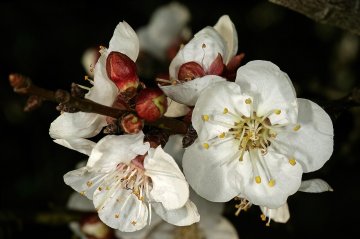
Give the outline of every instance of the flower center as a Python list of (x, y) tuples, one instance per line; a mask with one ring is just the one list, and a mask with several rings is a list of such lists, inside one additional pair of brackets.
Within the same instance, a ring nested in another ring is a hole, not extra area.
[(119, 180), (119, 186), (124, 189), (133, 191), (132, 192), (139, 200), (144, 201), (145, 197), (148, 193), (151, 185), (151, 178), (145, 175), (145, 170), (143, 165), (143, 161), (145, 157), (144, 155), (139, 155), (132, 160), (129, 164), (119, 164), (117, 167), (115, 179)]

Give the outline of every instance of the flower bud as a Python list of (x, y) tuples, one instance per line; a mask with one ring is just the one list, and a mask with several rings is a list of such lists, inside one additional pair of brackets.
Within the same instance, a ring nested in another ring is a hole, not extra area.
[(123, 116), (120, 122), (121, 127), (125, 133), (131, 134), (135, 134), (142, 130), (144, 126), (144, 124), (143, 120), (138, 117), (134, 114), (132, 113), (126, 114), (128, 115)]
[(205, 72), (202, 66), (199, 64), (193, 61), (192, 62), (188, 62), (180, 66), (178, 74), (178, 79), (181, 81), (190, 81), (196, 78), (197, 78), (201, 77), (205, 75)]
[(84, 216), (80, 222), (80, 230), (84, 233), (87, 238), (102, 239), (109, 239), (114, 238), (114, 231), (102, 222), (96, 214), (90, 214), (92, 215), (88, 215)]
[(135, 89), (138, 87), (139, 81), (138, 77), (136, 73), (136, 64), (126, 55), (122, 53), (113, 51), (108, 55), (106, 63), (106, 69), (108, 77), (114, 82), (121, 92), (125, 92), (126, 91)]
[(167, 99), (164, 93), (159, 89), (150, 88), (146, 88), (146, 89), (141, 90), (136, 99), (136, 104), (135, 108), (138, 115), (145, 120), (150, 122), (155, 121), (163, 116), (167, 109)]

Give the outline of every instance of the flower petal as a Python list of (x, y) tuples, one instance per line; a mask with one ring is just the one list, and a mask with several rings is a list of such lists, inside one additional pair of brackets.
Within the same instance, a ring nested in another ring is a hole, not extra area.
[(296, 132), (291, 128), (289, 133), (283, 134), (279, 133), (275, 141), (279, 143), (278, 150), (297, 160), (303, 168), (304, 172), (310, 172), (321, 168), (330, 157), (333, 151), (333, 125), (329, 116), (320, 106), (313, 102), (305, 99), (298, 99), (299, 110), (298, 123), (300, 127)]
[(185, 150), (182, 145), (182, 142), (184, 135), (176, 134), (178, 135), (171, 135), (168, 140), (168, 141), (164, 147), (164, 151), (169, 154), (174, 158), (180, 169), (182, 168), (182, 160)]
[(87, 165), (89, 167), (96, 168), (104, 172), (114, 169), (120, 163), (128, 163), (138, 155), (144, 155), (148, 150), (150, 148), (149, 143), (143, 143), (144, 135), (141, 131), (140, 133), (131, 135), (110, 135), (106, 136), (99, 141), (94, 148), (89, 158)]
[(177, 226), (185, 226), (190, 225), (194, 223), (199, 222), (200, 218), (200, 215), (199, 215), (195, 204), (189, 200), (188, 200), (184, 206), (178, 209), (171, 210), (167, 210), (162, 204), (158, 203), (153, 203), (152, 205), (155, 211), (161, 218), (167, 222)]
[(311, 193), (319, 193), (327, 191), (333, 191), (332, 187), (325, 181), (321, 179), (311, 179), (313, 180), (308, 180), (302, 181), (299, 191)]
[(189, 197), (189, 187), (184, 176), (176, 163), (172, 157), (168, 154), (164, 152), (160, 145), (155, 149), (149, 149), (148, 154), (145, 158), (144, 162), (145, 174), (151, 178), (153, 186), (150, 192), (150, 196), (153, 200), (157, 202), (161, 202), (164, 207), (168, 210), (178, 209), (184, 205), (187, 201)]
[(98, 114), (92, 113), (76, 112), (78, 113), (63, 113), (59, 116), (51, 123), (49, 131), (50, 136), (55, 139), (83, 138), (88, 138), (97, 135), (106, 124), (105, 118), (106, 117)]
[(110, 41), (109, 45), (108, 52), (115, 51), (120, 52), (126, 55), (132, 60), (135, 62), (138, 56), (139, 52), (139, 40), (135, 32), (127, 22), (123, 21), (118, 24), (115, 29), (113, 36)]
[(267, 114), (272, 110), (280, 109), (286, 112), (289, 122), (296, 123), (297, 115), (297, 103), (295, 90), (287, 74), (283, 72), (274, 64), (270, 62), (257, 60), (258, 61), (252, 61), (243, 66), (238, 69), (235, 83), (240, 85), (242, 91), (254, 97), (254, 108), (258, 116), (263, 116)]
[(95, 171), (91, 171), (86, 167), (82, 167), (82, 168), (75, 170), (69, 172), (64, 175), (64, 182), (82, 195), (87, 197), (87, 198), (91, 200), (93, 199), (93, 195), (98, 186), (101, 184), (102, 180), (106, 175), (107, 174), (97, 172)]
[(167, 110), (164, 115), (164, 116), (169, 117), (178, 117), (185, 116), (188, 112), (189, 114), (190, 108), (183, 104), (177, 103), (177, 102), (173, 100), (168, 97), (167, 99), (168, 105)]
[(223, 56), (225, 64), (229, 63), (230, 59), (236, 55), (238, 48), (238, 39), (237, 32), (235, 26), (228, 15), (223, 15), (223, 16), (219, 18), (218, 22), (215, 24), (214, 28), (224, 39), (226, 43), (227, 49), (226, 54), (227, 55)]
[(108, 106), (112, 106), (118, 94), (118, 89), (114, 83), (108, 78), (106, 70), (106, 62), (107, 54), (102, 54), (98, 60), (95, 66), (94, 73), (94, 85), (85, 96), (85, 98), (89, 99), (98, 103)]
[(230, 166), (226, 162), (227, 159), (231, 159), (233, 155), (232, 155), (237, 149), (237, 145), (232, 141), (228, 141), (212, 146), (205, 150), (198, 139), (191, 146), (186, 149), (183, 159), (183, 170), (189, 183), (196, 193), (210, 201), (217, 202), (227, 202), (239, 194), (240, 190), (236, 185), (236, 179), (229, 176)]
[(170, 64), (169, 69), (170, 78), (177, 79), (178, 72), (181, 65), (188, 62), (193, 61), (198, 63), (207, 71), (211, 64), (216, 58), (219, 54), (223, 56), (225, 55), (227, 50), (226, 43), (222, 37), (214, 28), (210, 27), (206, 27), (193, 36), (195, 37), (181, 49), (179, 51), (173, 60)]
[(191, 106), (195, 105), (196, 102), (202, 90), (211, 85), (218, 82), (227, 81), (223, 78), (218, 76), (212, 75), (206, 75), (206, 76), (199, 78), (186, 82), (174, 85), (163, 86), (159, 85), (159, 86), (164, 92), (168, 97), (178, 102), (186, 105)]
[(144, 27), (137, 31), (138, 36), (140, 41), (140, 45), (141, 49), (151, 53), (153, 55), (160, 59), (164, 59), (166, 56), (166, 52), (171, 45), (171, 44), (175, 42), (180, 35), (185, 26), (190, 19), (190, 15), (189, 11), (185, 6), (180, 4), (176, 2), (173, 2), (159, 8), (154, 12), (148, 25), (149, 26)]
[[(234, 114), (241, 116), (241, 115), (250, 116), (250, 105), (246, 104), (245, 99), (252, 98), (241, 94), (240, 86), (235, 83), (225, 81), (225, 82), (218, 83), (207, 87), (202, 93), (199, 98), (192, 113), (192, 121), (194, 129), (196, 130), (201, 141), (205, 141), (213, 138), (230, 129), (230, 126), (234, 126), (235, 119), (233, 115), (223, 113), (225, 108)], [(205, 115), (209, 116), (209, 120), (205, 121), (203, 119), (204, 114)], [(221, 121), (221, 123), (217, 122)]]
[(289, 210), (288, 205), (286, 202), (284, 205), (278, 208), (274, 209), (270, 209), (262, 207), (260, 207), (261, 210), (264, 214), (267, 217), (275, 221), (276, 222), (282, 223), (286, 223), (290, 218), (290, 214)]
[[(240, 162), (235, 170), (237, 171), (238, 175), (243, 180), (239, 180), (242, 186), (242, 195), (251, 202), (256, 205), (267, 207), (271, 209), (278, 208), (286, 203), (288, 197), (296, 192), (299, 188), (301, 183), (302, 171), (301, 166), (297, 164), (293, 165), (288, 162), (288, 158), (281, 154), (276, 153), (272, 148), (268, 148), (268, 154), (261, 156), (260, 152), (254, 151), (250, 154), (245, 154), (241, 165)], [(262, 182), (256, 182), (255, 177), (260, 176)], [(256, 165), (258, 176), (255, 170), (253, 165)], [(256, 161), (252, 164), (251, 160)], [(251, 166), (252, 170), (248, 170)]]
[(148, 215), (148, 209), (145, 203), (137, 198), (130, 190), (123, 189), (117, 186), (117, 181), (115, 180), (109, 182), (109, 183), (104, 180), (104, 183), (95, 192), (93, 201), (94, 205), (98, 212), (100, 219), (107, 225), (112, 228), (120, 230), (126, 232), (131, 232), (139, 230), (145, 227), (147, 223)]
[(72, 149), (84, 154), (89, 155), (90, 155), (92, 150), (96, 144), (95, 142), (86, 139), (80, 138), (70, 138), (68, 139), (55, 139), (54, 142), (70, 149)]
[(78, 193), (72, 193), (69, 198), (67, 204), (67, 208), (73, 210), (81, 211), (86, 212), (94, 212), (95, 210), (95, 208), (92, 202), (92, 201)]

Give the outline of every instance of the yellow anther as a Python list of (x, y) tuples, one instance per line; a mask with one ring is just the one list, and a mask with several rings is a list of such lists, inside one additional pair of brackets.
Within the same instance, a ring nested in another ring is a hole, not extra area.
[(108, 186), (107, 185), (105, 189), (107, 190), (110, 190), (110, 187)]
[(225, 138), (225, 132), (221, 133), (218, 137), (222, 139)]
[(138, 122), (138, 119), (135, 115), (131, 120), (131, 122), (135, 124), (136, 123)]
[(252, 102), (253, 101), (249, 98), (245, 100), (246, 105), (247, 104), (251, 104)]
[(119, 214), (115, 214), (115, 218), (119, 218)]
[(275, 185), (275, 181), (276, 180), (272, 179), (268, 182), (268, 186), (271, 187), (273, 187)]
[(85, 80), (88, 80), (89, 78), (86, 74), (84, 77)]
[(137, 223), (136, 221), (132, 221), (131, 224), (135, 226)]
[(92, 181), (87, 181), (87, 186), (90, 187), (93, 185)]
[(223, 113), (223, 114), (227, 114), (229, 112), (228, 108), (224, 108)]
[(296, 165), (296, 160), (293, 158), (291, 158), (290, 157), (289, 162), (292, 166)]
[(293, 130), (296, 131), (298, 131), (301, 127), (301, 125), (297, 124), (298, 125), (294, 126)]
[(261, 214), (260, 216), (262, 221), (266, 221), (266, 215), (265, 214)]
[(85, 196), (85, 191), (81, 191), (80, 194), (80, 195)]
[(275, 114), (280, 115), (281, 114), (281, 110), (280, 109), (276, 109), (274, 112)]
[(209, 115), (202, 115), (202, 120), (204, 121), (208, 121), (209, 119)]
[(99, 187), (98, 190), (101, 191), (102, 191), (102, 187)]
[(255, 178), (255, 182), (258, 184), (262, 183), (261, 182), (261, 177), (260, 176), (256, 176)]
[(202, 48), (206, 48), (206, 44), (204, 42), (202, 45)]
[(203, 148), (208, 149), (209, 148), (209, 144), (207, 143), (203, 143)]

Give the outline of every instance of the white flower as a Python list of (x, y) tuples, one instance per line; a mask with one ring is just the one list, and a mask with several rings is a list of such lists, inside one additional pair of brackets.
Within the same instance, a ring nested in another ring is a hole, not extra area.
[(148, 25), (137, 30), (138, 38), (139, 36), (140, 46), (141, 50), (144, 50), (150, 53), (154, 56), (163, 61), (166, 56), (166, 52), (170, 46), (174, 43), (176, 39), (180, 37), (183, 30), (190, 19), (190, 13), (186, 7), (176, 2), (173, 2), (161, 7), (154, 12)]
[(110, 227), (127, 232), (137, 231), (146, 226), (151, 219), (151, 209), (153, 208), (158, 215), (167, 222), (180, 226), (189, 225), (200, 220), (195, 206), (189, 199), (189, 188), (185, 178), (172, 157), (163, 151), (161, 147), (150, 148), (149, 143), (143, 143), (144, 137), (142, 132), (135, 135), (106, 136), (95, 145), (88, 160), (87, 166), (67, 173), (64, 177), (65, 183), (92, 200), (101, 220)]
[[(118, 90), (115, 84), (108, 78), (106, 70), (106, 61), (108, 53), (112, 51), (117, 51), (125, 54), (134, 61), (136, 60), (139, 52), (139, 42), (136, 34), (132, 28), (125, 22), (120, 22), (117, 26), (111, 39), (109, 45), (109, 49), (102, 48), (101, 55), (95, 66), (94, 73), (94, 79), (93, 86), (85, 96), (85, 98), (107, 106), (111, 106), (118, 95)], [(51, 137), (55, 139), (55, 142), (71, 149), (77, 148), (77, 150), (88, 155), (90, 152), (89, 144), (93, 146), (93, 143), (85, 138), (89, 138), (98, 134), (103, 127), (107, 125), (106, 120), (106, 116), (93, 113), (78, 112), (76, 113), (63, 113), (51, 123), (49, 132)]]
[(183, 160), (184, 172), (190, 184), (198, 194), (211, 201), (228, 201), (236, 196), (249, 200), (251, 203), (273, 209), (284, 205), (288, 197), (299, 189), (303, 172), (307, 173), (321, 168), (330, 157), (333, 150), (333, 126), (330, 118), (320, 106), (306, 99), (297, 99), (294, 89), (288, 76), (272, 63), (264, 61), (253, 61), (238, 69), (236, 83), (228, 82), (218, 83), (205, 89), (199, 98), (193, 111), (192, 118), (193, 126), (198, 134), (198, 140), (186, 150)]
[[(162, 90), (172, 99), (180, 103), (192, 106), (195, 105), (197, 99), (201, 91), (208, 86), (216, 82), (224, 81), (224, 79), (218, 76), (222, 73), (223, 64), (227, 65), (237, 52), (237, 45), (238, 41), (235, 26), (227, 15), (222, 16), (214, 27), (209, 26), (203, 29), (195, 35), (193, 39), (180, 50), (172, 61), (169, 67), (170, 81), (172, 85), (163, 86), (159, 85)], [(190, 67), (187, 69), (183, 69), (186, 64)]]

